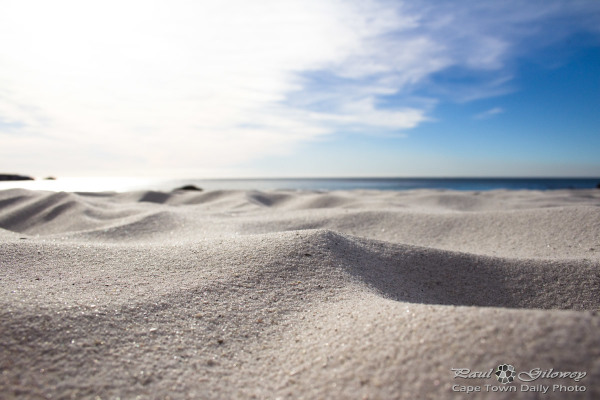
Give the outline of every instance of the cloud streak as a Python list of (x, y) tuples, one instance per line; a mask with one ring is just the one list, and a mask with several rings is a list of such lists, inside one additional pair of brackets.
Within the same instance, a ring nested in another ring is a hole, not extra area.
[(497, 107), (495, 107), (475, 115), (473, 118), (478, 119), (486, 119), (505, 112), (503, 108)]
[[(268, 154), (285, 154), (302, 142), (320, 140), (341, 131), (398, 135), (428, 120), (438, 99), (465, 101), (504, 93), (510, 89), (510, 60), (522, 50), (515, 43), (547, 33), (536, 23), (554, 18), (587, 17), (545, 41), (558, 40), (575, 29), (594, 29), (588, 19), (600, 9), (589, 2), (547, 2), (544, 10), (516, 3), (458, 2), (456, 7), (440, 6), (438, 2), (350, 2), (313, 0), (196, 2), (192, 1), (108, 1), (97, 3), (63, 0), (52, 2), (25, 0), (6, 2), (0, 20), (0, 131), (2, 167), (66, 172), (76, 167), (84, 171), (195, 174), (229, 168)], [(466, 69), (480, 72), (480, 79), (473, 82), (451, 82), (442, 74)]]

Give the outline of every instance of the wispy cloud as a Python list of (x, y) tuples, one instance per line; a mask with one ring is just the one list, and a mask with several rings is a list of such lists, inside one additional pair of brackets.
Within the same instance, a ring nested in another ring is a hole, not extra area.
[[(546, 1), (543, 8), (518, 1), (485, 2), (467, 1), (443, 5), (436, 1), (412, 1), (408, 2), (315, 0), (194, 2), (190, 0), (154, 1), (107, 1), (92, 3), (73, 0), (41, 1), (4, 1), (0, 18), (0, 119), (11, 134), (0, 128), (2, 165), (14, 169), (27, 153), (42, 155), (28, 160), (30, 168), (67, 170), (76, 166), (82, 170), (176, 172), (229, 167), (266, 154), (284, 154), (301, 142), (320, 139), (336, 132), (350, 130), (365, 133), (396, 133), (414, 128), (428, 119), (438, 98), (468, 101), (509, 91), (512, 58), (527, 50), (517, 44), (529, 40), (528, 46), (538, 46), (534, 38), (544, 37), (544, 42), (557, 40), (576, 29), (597, 29), (592, 22), (600, 13), (599, 3), (580, 1)], [(570, 19), (563, 29), (546, 29), (540, 21)], [(477, 71), (477, 80), (459, 78), (464, 70)]]
[(497, 107), (495, 107), (475, 115), (473, 118), (478, 119), (486, 119), (494, 116), (495, 115), (500, 114), (505, 112), (503, 108)]

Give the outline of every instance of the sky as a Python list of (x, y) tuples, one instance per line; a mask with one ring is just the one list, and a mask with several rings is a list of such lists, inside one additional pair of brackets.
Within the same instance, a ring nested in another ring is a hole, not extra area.
[(275, 177), (460, 176), (600, 176), (600, 0), (405, 1), (347, 0), (172, 0), (164, 1), (0, 0), (0, 171), (45, 176)]

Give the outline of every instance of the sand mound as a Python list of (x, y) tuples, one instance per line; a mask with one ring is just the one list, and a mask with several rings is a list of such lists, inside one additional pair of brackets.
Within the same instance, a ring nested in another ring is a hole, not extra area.
[[(593, 191), (455, 193), (427, 191), (395, 192), (205, 192), (57, 193), (12, 190), (0, 192), (0, 392), (4, 398), (206, 398), (457, 398), (452, 385), (479, 385), (485, 393), (469, 394), (475, 398), (536, 397), (534, 392), (485, 392), (487, 387), (506, 387), (493, 378), (455, 379), (451, 367), (487, 371), (501, 363), (513, 364), (518, 372), (535, 368), (587, 372), (583, 380), (540, 379), (531, 384), (585, 386), (586, 392), (549, 392), (549, 398), (593, 398), (600, 395), (600, 317), (596, 314), (600, 307), (600, 195)], [(509, 385), (521, 390), (521, 381)]]

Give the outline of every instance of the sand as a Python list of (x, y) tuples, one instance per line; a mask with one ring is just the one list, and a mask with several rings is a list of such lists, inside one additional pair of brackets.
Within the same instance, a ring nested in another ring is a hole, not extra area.
[[(600, 387), (600, 190), (458, 192), (425, 190), (399, 192), (355, 191), (324, 192), (254, 191), (86, 193), (60, 193), (16, 189), (0, 191), (0, 398), (97, 399), (194, 399), (199, 398), (316, 399), (599, 398)], [(452, 367), (487, 372), (501, 364), (512, 364), (518, 373), (534, 369), (585, 372), (583, 379), (545, 378), (501, 384), (495, 377), (457, 378)], [(521, 389), (543, 384), (550, 387), (546, 394)], [(464, 386), (478, 387), (483, 391), (469, 394), (454, 392)], [(553, 391), (553, 385), (574, 388), (578, 392)], [(509, 386), (519, 390), (515, 393), (498, 391)]]

